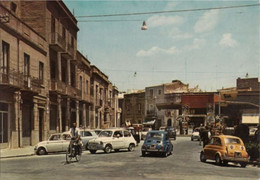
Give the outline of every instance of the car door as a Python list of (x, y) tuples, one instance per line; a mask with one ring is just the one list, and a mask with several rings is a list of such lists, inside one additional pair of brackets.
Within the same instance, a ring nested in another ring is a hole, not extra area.
[(83, 145), (83, 146), (87, 146), (85, 145), (89, 142), (88, 141), (97, 137), (96, 133), (93, 131), (82, 131), (81, 134), (81, 138)]
[(210, 159), (212, 159), (212, 150), (214, 147), (214, 138), (211, 138), (209, 144), (204, 147), (204, 152), (205, 158)]
[(71, 138), (70, 134), (62, 134), (61, 138), (63, 143), (62, 146), (62, 151), (67, 151), (68, 147), (70, 143)]
[(133, 143), (134, 138), (133, 137), (129, 131), (124, 130), (124, 148), (128, 148), (130, 143)]
[(55, 134), (51, 136), (47, 142), (46, 147), (47, 147), (47, 151), (50, 152), (57, 152), (62, 151), (62, 145), (63, 143), (61, 139), (61, 135), (59, 134)]
[(120, 130), (116, 131), (115, 130), (113, 136), (112, 139), (113, 137), (112, 145), (114, 149), (120, 149), (125, 148), (124, 145), (124, 141), (123, 132)]

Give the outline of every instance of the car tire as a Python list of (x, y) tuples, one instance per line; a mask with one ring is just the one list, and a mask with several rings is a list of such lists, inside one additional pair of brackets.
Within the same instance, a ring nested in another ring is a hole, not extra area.
[(128, 151), (134, 151), (135, 147), (135, 145), (134, 144), (130, 144), (128, 148)]
[(193, 141), (193, 138), (191, 136), (191, 141)]
[(206, 160), (205, 156), (203, 152), (201, 152), (200, 155), (200, 161), (202, 162), (206, 162)]
[(46, 149), (42, 147), (40, 147), (39, 149), (38, 147), (37, 154), (38, 155), (46, 155), (47, 153)]
[(247, 166), (247, 163), (240, 163), (240, 165), (243, 169), (244, 168)]
[(106, 153), (110, 153), (112, 150), (112, 146), (110, 145), (106, 145), (104, 151)]
[(146, 156), (146, 152), (144, 151), (142, 151), (142, 157), (145, 157)]
[(220, 166), (221, 164), (222, 166), (222, 161), (219, 155), (218, 154), (215, 156), (215, 160), (216, 164)]
[(86, 143), (85, 150), (89, 150), (88, 147), (88, 143)]
[(96, 150), (90, 150), (91, 155), (92, 154), (95, 154), (96, 152)]
[(167, 157), (168, 156), (168, 152), (163, 152), (162, 155), (162, 157)]

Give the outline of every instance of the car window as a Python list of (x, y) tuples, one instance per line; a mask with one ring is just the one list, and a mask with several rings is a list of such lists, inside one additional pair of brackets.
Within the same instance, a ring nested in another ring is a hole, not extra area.
[(128, 132), (130, 131), (124, 131), (124, 137), (130, 137), (132, 135)]
[(210, 143), (208, 144), (213, 145), (214, 143), (214, 139), (216, 138), (211, 138)]
[(147, 136), (147, 138), (153, 138), (162, 139), (163, 138), (163, 134), (161, 133), (155, 132), (151, 132), (153, 133), (148, 133)]
[(221, 145), (221, 139), (219, 138), (214, 138), (214, 145), (222, 146)]
[(115, 131), (113, 137), (117, 137), (117, 136), (119, 133), (119, 137), (123, 137), (122, 131)]
[(82, 131), (81, 134), (81, 136), (85, 137), (88, 136), (92, 136), (91, 132), (87, 131)]
[(240, 140), (235, 138), (225, 138), (224, 142), (225, 140), (225, 144), (232, 144), (230, 143), (235, 144), (241, 144)]
[(70, 134), (63, 134), (63, 139), (66, 140), (70, 140), (71, 139)]
[(55, 135), (51, 136), (50, 140), (52, 141), (57, 140), (61, 139), (60, 138), (60, 135)]
[(102, 131), (99, 133), (99, 137), (111, 137), (112, 135), (112, 131)]

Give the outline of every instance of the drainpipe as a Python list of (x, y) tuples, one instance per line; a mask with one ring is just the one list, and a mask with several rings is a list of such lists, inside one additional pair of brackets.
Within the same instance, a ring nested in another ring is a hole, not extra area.
[[(18, 98), (18, 147), (21, 147), (21, 141), (20, 130), (21, 132), (20, 127), (20, 120), (21, 104), (21, 95), (19, 91)], [(20, 55), (19, 57), (19, 51), (20, 53), (19, 49), (20, 45), (19, 47), (19, 38), (17, 38), (17, 67), (18, 75), (20, 71), (19, 68), (20, 70), (19, 65), (19, 61), (20, 63), (19, 59)], [(20, 78), (19, 76), (18, 78)], [(20, 85), (20, 82), (19, 83)]]

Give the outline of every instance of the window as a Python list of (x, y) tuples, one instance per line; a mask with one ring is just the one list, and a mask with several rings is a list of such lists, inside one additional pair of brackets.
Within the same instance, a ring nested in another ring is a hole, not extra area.
[(30, 73), (29, 71), (30, 63), (30, 56), (25, 53), (24, 54), (24, 75), (25, 77), (29, 77)]
[(11, 12), (12, 10), (15, 14), (17, 7), (17, 5), (13, 2), (11, 2), (10, 6)]
[(52, 141), (59, 140), (60, 139), (60, 135), (54, 135), (49, 139)]
[(82, 76), (80, 76), (80, 89), (82, 92)]
[(215, 140), (214, 144), (217, 145), (221, 146), (221, 142), (220, 138), (215, 138)]
[(41, 62), (39, 62), (39, 79), (41, 83), (43, 83), (44, 75), (44, 64)]
[(161, 95), (161, 90), (158, 90), (158, 94)]
[(81, 131), (81, 136), (85, 137), (88, 136), (92, 136), (92, 134), (88, 131), (83, 131), (82, 133)]
[(74, 48), (74, 39), (71, 35), (71, 47)]
[(90, 93), (88, 92), (88, 88), (89, 84), (87, 83), (89, 83), (87, 79), (86, 82), (86, 94)]
[(153, 89), (150, 89), (150, 96), (153, 97)]
[(123, 137), (122, 131), (115, 131), (113, 137), (117, 137), (119, 134), (119, 137)]
[(3, 41), (2, 42), (2, 52), (3, 58), (2, 56), (3, 61), (1, 63), (2, 72), (5, 74), (9, 73), (8, 72), (9, 60), (9, 44)]
[(62, 37), (65, 41), (66, 37), (66, 31), (64, 27), (62, 29)]
[(130, 137), (131, 135), (129, 131), (124, 131), (124, 137)]

